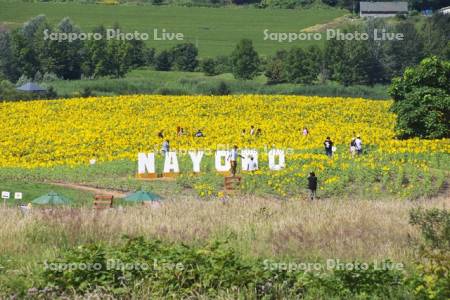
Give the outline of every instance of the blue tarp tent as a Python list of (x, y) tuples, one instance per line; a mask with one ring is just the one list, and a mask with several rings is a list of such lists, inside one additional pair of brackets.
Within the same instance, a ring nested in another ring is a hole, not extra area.
[(17, 90), (21, 91), (30, 92), (45, 92), (46, 90), (46, 89), (41, 87), (35, 83), (31, 82), (28, 82), (17, 88)]

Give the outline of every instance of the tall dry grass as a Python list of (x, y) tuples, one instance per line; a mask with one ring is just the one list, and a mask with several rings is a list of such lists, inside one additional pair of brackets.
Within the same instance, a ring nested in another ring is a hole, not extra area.
[(413, 248), (410, 241), (419, 237), (418, 231), (408, 224), (410, 210), (415, 207), (450, 207), (450, 197), (443, 197), (434, 200), (413, 202), (405, 201), (375, 201), (335, 200), (314, 202), (294, 201), (279, 201), (249, 197), (229, 200), (225, 202), (213, 201), (201, 201), (190, 199), (167, 201), (159, 208), (151, 208), (139, 206), (96, 212), (89, 208), (57, 210), (47, 212), (34, 208), (31, 214), (25, 216), (15, 209), (0, 209), (0, 253), (17, 257), (35, 259), (50, 258), (62, 248), (90, 242), (118, 243), (123, 235), (135, 236), (139, 235), (177, 242), (200, 243), (211, 239), (228, 237), (231, 244), (244, 255), (252, 256), (320, 260), (326, 259), (359, 260), (369, 261), (389, 258), (396, 261), (410, 261), (413, 257)]

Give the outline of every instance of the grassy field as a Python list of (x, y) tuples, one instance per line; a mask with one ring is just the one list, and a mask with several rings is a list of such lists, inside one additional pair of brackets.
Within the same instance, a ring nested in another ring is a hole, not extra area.
[[(196, 278), (198, 285), (185, 281), (189, 274), (175, 280), (173, 286), (175, 299), (197, 286), (203, 295), (195, 295), (201, 299), (208, 299), (207, 292), (200, 288), (216, 279), (227, 285), (232, 279), (228, 272), (237, 266), (236, 275), (244, 273), (247, 265), (240, 266), (241, 259), (252, 260), (255, 268), (264, 269), (263, 259), (287, 264), (314, 263), (325, 265), (329, 261), (372, 263), (390, 260), (402, 266), (400, 274), (411, 271), (417, 258), (414, 246), (420, 238), (420, 231), (408, 223), (410, 209), (444, 207), (450, 205), (448, 197), (424, 202), (340, 200), (314, 202), (266, 200), (252, 197), (242, 197), (224, 202), (212, 201), (197, 201), (192, 198), (181, 199), (175, 196), (160, 207), (154, 209), (134, 207), (95, 213), (90, 209), (44, 211), (36, 210), (24, 217), (15, 209), (0, 209), (2, 224), (0, 231), (0, 296), (8, 297), (12, 295), (35, 298), (36, 287), (45, 287), (50, 277), (44, 268), (47, 263), (58, 262), (67, 250), (72, 251), (64, 259), (70, 263), (93, 263), (102, 261), (104, 255), (100, 247), (111, 247), (116, 254), (127, 249), (122, 237), (141, 237), (171, 243), (178, 249), (173, 255), (164, 257), (163, 253), (171, 248), (154, 253), (155, 257), (177, 262), (179, 258), (184, 264), (201, 263), (200, 257), (193, 260), (186, 251), (190, 247), (205, 247), (196, 253), (205, 259), (213, 255), (206, 268), (198, 270), (203, 277)], [(148, 298), (155, 293), (160, 295), (168, 292), (157, 284), (163, 277), (149, 270), (148, 276), (157, 275), (154, 281), (125, 286), (123, 290), (109, 290), (114, 293), (138, 293), (142, 297)], [(106, 281), (111, 272), (103, 273), (74, 271), (58, 277), (63, 285), (75, 276), (73, 283), (86, 281), (90, 284), (104, 284), (104, 288), (108, 288)], [(155, 251), (153, 244), (139, 246), (139, 241), (131, 257), (121, 256), (121, 260), (136, 262), (137, 254), (145, 257), (148, 252)], [(307, 299), (322, 299), (323, 297), (311, 296), (315, 289), (330, 288), (330, 284), (323, 286), (323, 280), (319, 286), (306, 289)], [(224, 296), (219, 299), (236, 299), (235, 291), (220, 286)], [(399, 299), (387, 296), (389, 286), (376, 282), (382, 289), (383, 299)], [(337, 299), (350, 299), (338, 290), (331, 294)], [(225, 241), (225, 248), (214, 247), (215, 241)], [(94, 291), (93, 295), (102, 298), (103, 290)], [(356, 276), (349, 284), (357, 285), (360, 280)], [(280, 276), (289, 276), (290, 272), (280, 270)], [(39, 293), (47, 294), (55, 291), (45, 289)], [(381, 277), (389, 271), (374, 273)], [(394, 288), (400, 288), (402, 297), (402, 282)], [(304, 282), (303, 277), (297, 277), (298, 282)], [(72, 286), (60, 286), (69, 291)], [(252, 276), (250, 282), (260, 279)], [(285, 287), (281, 292), (292, 291)], [(188, 288), (184, 293), (180, 286)], [(221, 273), (213, 275), (217, 269)], [(329, 276), (326, 272), (319, 276)], [(81, 298), (90, 296), (85, 294)]]
[[(303, 29), (319, 24), (326, 23), (336, 18), (344, 15), (347, 11), (330, 8), (316, 8), (301, 10), (266, 9), (262, 10), (236, 7), (218, 8), (138, 6), (114, 6), (72, 3), (34, 3), (0, 0), (0, 23), (9, 27), (18, 27), (32, 17), (42, 14), (46, 15), (50, 22), (55, 23), (68, 16), (85, 31), (89, 31), (94, 27), (102, 24), (109, 27), (118, 22), (124, 30), (132, 32), (136, 30), (140, 32), (149, 33), (151, 38), (148, 42), (150, 46), (160, 49), (171, 47), (176, 42), (170, 41), (153, 41), (153, 32), (155, 28), (161, 31), (164, 27), (167, 32), (179, 32), (184, 34), (185, 40), (194, 43), (198, 46), (200, 56), (205, 57), (229, 54), (240, 39), (247, 38), (252, 39), (257, 50), (260, 54), (269, 55), (281, 48), (290, 48), (295, 43), (280, 43), (276, 41), (264, 40), (263, 30), (267, 29), (271, 32), (298, 32)], [(315, 43), (304, 41), (296, 44), (300, 46)]]
[(61, 80), (43, 83), (43, 86), (53, 86), (59, 95), (64, 96), (79, 96), (82, 91), (88, 88), (95, 95), (114, 95), (140, 93), (149, 94), (184, 95), (207, 95), (216, 94), (220, 83), (222, 82), (226, 83), (231, 94), (276, 94), (299, 95), (331, 96), (352, 97), (359, 97), (373, 99), (388, 99), (387, 86), (381, 85), (371, 86), (352, 86), (346, 87), (339, 84), (330, 82), (323, 84), (310, 85), (294, 84), (290, 84), (266, 85), (266, 76), (262, 75), (252, 80), (246, 81), (241, 81), (236, 79), (230, 74), (223, 74), (215, 76), (206, 76), (202, 73), (198, 72), (179, 72), (175, 71), (167, 72), (157, 71), (146, 69), (132, 70), (123, 79), (100, 78), (92, 80)]
[[(53, 191), (68, 198), (72, 200), (75, 206), (79, 206), (87, 204), (92, 202), (93, 194), (91, 193), (62, 187), (49, 184), (28, 182), (20, 181), (2, 180), (0, 184), (0, 191), (7, 191), (11, 192), (11, 198), (7, 202), (8, 206), (15, 206), (21, 204), (26, 204), (30, 202), (34, 199), (51, 191)], [(24, 195), (22, 200), (14, 200), (13, 196), (15, 192), (20, 192)]]

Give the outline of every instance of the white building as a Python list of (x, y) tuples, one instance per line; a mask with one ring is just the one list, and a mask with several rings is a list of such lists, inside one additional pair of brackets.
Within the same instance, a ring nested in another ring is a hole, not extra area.
[(442, 8), (439, 10), (440, 13), (445, 14), (450, 14), (450, 6)]
[(408, 2), (360, 2), (360, 17), (392, 17), (397, 15), (406, 14), (408, 13)]

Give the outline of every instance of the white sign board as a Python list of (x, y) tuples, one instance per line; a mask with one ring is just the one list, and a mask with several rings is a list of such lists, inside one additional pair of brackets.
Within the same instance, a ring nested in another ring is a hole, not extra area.
[(21, 192), (17, 192), (14, 194), (14, 198), (17, 200), (21, 200), (23, 196)]
[(10, 192), (4, 191), (2, 191), (1, 195), (2, 199), (9, 199), (10, 197)]

